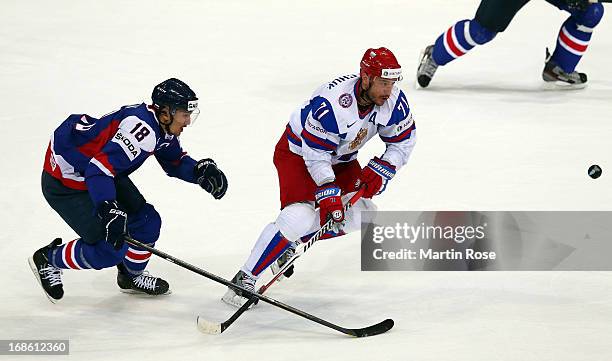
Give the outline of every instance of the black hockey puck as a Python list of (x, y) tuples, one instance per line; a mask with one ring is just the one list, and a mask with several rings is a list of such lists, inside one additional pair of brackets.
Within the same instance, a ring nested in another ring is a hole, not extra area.
[(591, 178), (596, 179), (600, 177), (602, 173), (602, 168), (597, 165), (591, 165), (588, 170), (588, 174)]

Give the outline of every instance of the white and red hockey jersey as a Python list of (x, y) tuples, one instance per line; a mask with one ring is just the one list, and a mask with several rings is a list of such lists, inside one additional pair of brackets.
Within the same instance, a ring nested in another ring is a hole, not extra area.
[(404, 93), (394, 85), (390, 98), (381, 106), (375, 105), (369, 113), (360, 115), (357, 104), (357, 94), (360, 84), (359, 75), (346, 75), (320, 86), (303, 106), (292, 114), (285, 133), (289, 143), (289, 149), (304, 158), (306, 165), (314, 181), (319, 185), (335, 180), (335, 176), (331, 166), (338, 163), (354, 160), (365, 143), (377, 134), (386, 145), (386, 150), (381, 157), (399, 169), (407, 162), (416, 142), (416, 131), (414, 119)]

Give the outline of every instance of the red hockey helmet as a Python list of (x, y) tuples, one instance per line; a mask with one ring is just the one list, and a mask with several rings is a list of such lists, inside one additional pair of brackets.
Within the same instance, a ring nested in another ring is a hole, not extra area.
[(398, 80), (402, 79), (401, 73), (402, 73), (401, 67), (393, 53), (388, 49), (384, 47), (381, 47), (377, 49), (371, 48), (366, 51), (363, 56), (360, 64), (360, 68), (362, 72), (371, 76), (376, 76), (387, 79)]

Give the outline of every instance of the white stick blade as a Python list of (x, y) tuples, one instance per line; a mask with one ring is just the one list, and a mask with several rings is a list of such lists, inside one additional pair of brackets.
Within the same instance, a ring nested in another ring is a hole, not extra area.
[(221, 334), (221, 324), (209, 321), (199, 316), (197, 318), (197, 327), (200, 332), (208, 334)]

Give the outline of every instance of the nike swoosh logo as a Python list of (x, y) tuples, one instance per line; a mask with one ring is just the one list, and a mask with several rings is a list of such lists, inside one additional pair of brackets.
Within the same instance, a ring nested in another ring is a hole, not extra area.
[(346, 128), (349, 128), (358, 122), (356, 121), (351, 124), (346, 126), (348, 127)]

